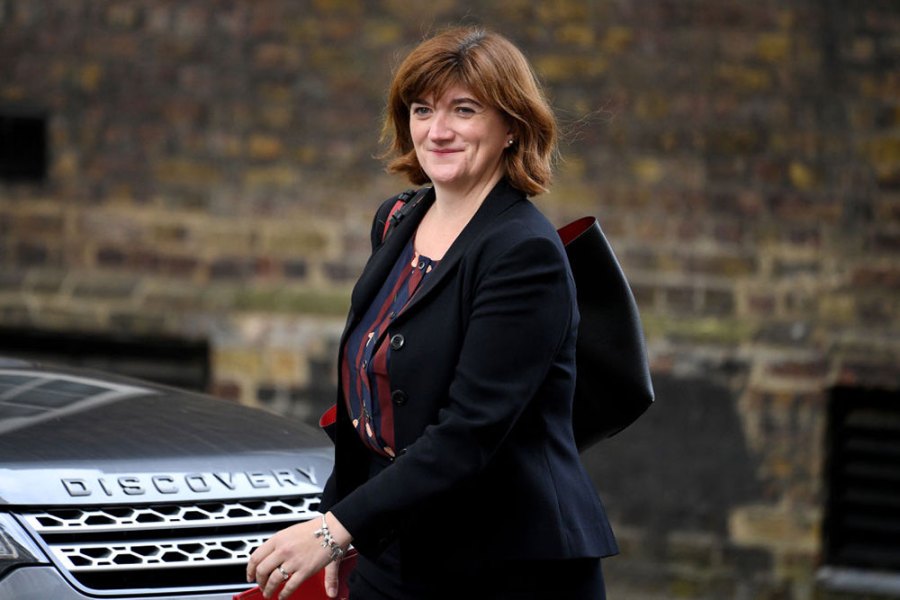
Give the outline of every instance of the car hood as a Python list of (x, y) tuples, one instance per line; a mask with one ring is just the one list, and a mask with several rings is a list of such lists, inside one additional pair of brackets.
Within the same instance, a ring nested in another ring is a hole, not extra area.
[(39, 368), (28, 364), (13, 364), (0, 362), (0, 505), (43, 505), (104, 504), (280, 496), (320, 492), (332, 464), (331, 445), (324, 434), (296, 420), (216, 398), (133, 380), (71, 370)]

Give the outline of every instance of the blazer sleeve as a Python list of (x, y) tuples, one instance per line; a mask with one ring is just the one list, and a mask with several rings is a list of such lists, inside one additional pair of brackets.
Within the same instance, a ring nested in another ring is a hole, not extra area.
[(438, 419), (390, 467), (360, 486), (330, 509), (355, 538), (380, 535), (401, 525), (402, 517), (477, 475), (487, 464), (530, 401), (535, 397), (573, 323), (574, 293), (561, 247), (545, 237), (530, 237), (513, 245), (489, 262), (490, 266), (474, 287), (470, 315), (458, 363), (449, 391), (449, 404), (439, 412)]

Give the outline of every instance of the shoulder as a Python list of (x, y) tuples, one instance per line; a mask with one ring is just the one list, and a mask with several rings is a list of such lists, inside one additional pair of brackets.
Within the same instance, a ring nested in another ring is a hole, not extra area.
[(523, 197), (495, 216), (468, 248), (463, 259), (462, 275), (468, 286), (473, 292), (487, 285), (500, 285), (518, 287), (531, 280), (540, 280), (551, 287), (572, 285), (570, 268), (563, 244), (555, 228), (533, 203)]
[(560, 238), (555, 227), (530, 200), (524, 198), (513, 204), (495, 218), (486, 231), (487, 235), (482, 236), (480, 252), (490, 257), (495, 257), (524, 248), (537, 248), (564, 261), (565, 252)]

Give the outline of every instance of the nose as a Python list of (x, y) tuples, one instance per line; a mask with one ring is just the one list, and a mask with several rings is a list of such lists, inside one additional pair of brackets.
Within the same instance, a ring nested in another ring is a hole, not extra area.
[(443, 111), (436, 111), (429, 130), (429, 136), (432, 141), (443, 141), (452, 138), (453, 132), (448, 119), (448, 115)]

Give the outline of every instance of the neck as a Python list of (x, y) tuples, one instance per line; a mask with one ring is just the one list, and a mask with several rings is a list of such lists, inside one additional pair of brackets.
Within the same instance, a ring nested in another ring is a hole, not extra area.
[(449, 189), (443, 186), (435, 185), (435, 200), (420, 222), (415, 235), (415, 245), (416, 251), (435, 260), (441, 260), (454, 241), (476, 213), (489, 193), (501, 178), (499, 171), (496, 176), (488, 179), (464, 191)]
[(453, 216), (457, 218), (465, 216), (467, 221), (476, 212), (490, 192), (502, 178), (503, 174), (501, 169), (497, 169), (490, 177), (465, 187), (459, 187), (434, 183), (435, 201), (432, 209), (440, 215)]

